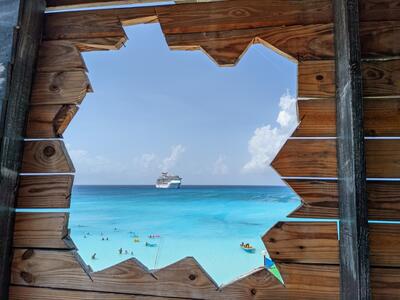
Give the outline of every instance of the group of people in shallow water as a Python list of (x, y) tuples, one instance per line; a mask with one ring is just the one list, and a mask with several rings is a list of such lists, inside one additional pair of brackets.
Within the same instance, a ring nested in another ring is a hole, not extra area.
[(241, 247), (250, 249), (251, 248), (253, 247), (248, 243), (245, 244), (243, 241), (240, 245)]
[[(133, 251), (123, 250), (125, 249), (120, 248), (118, 251), (118, 252), (121, 256), (123, 254), (127, 255), (130, 253), (133, 257)], [(134, 237), (134, 242), (138, 243), (139, 241), (140, 243), (139, 236), (134, 232), (130, 231), (129, 234), (132, 236), (130, 237)], [(148, 238), (153, 239), (161, 238), (161, 236), (157, 234), (152, 234), (148, 236)], [(101, 232), (101, 240), (104, 241), (109, 241), (109, 238), (104, 236), (104, 234), (105, 233)], [(154, 247), (158, 245), (154, 243), (147, 243), (146, 241), (145, 245), (148, 247)], [(86, 232), (84, 235), (85, 240), (88, 236), (92, 236), (90, 232)], [(94, 253), (91, 257), (92, 260), (96, 260), (97, 258), (96, 253)], [(114, 231), (114, 232), (119, 231), (115, 226)]]

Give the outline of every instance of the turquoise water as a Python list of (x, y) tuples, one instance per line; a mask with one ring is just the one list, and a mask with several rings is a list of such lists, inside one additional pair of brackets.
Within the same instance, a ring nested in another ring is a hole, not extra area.
[[(74, 186), (70, 220), (71, 235), (79, 250), (80, 256), (95, 270), (100, 270), (134, 256), (150, 269), (161, 268), (185, 257), (193, 255), (218, 284), (226, 283), (262, 265), (264, 260), (261, 253), (265, 248), (260, 238), (268, 229), (280, 220), (285, 220), (285, 216), (299, 205), (299, 201), (294, 193), (286, 187), (194, 187), (186, 186), (179, 190), (158, 190), (151, 186)], [(241, 242), (251, 243), (258, 250), (253, 254), (245, 253), (239, 246)], [(145, 242), (158, 244), (154, 247), (146, 247)], [(149, 235), (159, 235), (161, 238), (148, 238)], [(134, 236), (138, 236), (140, 242), (134, 243)], [(123, 254), (119, 253), (119, 248), (123, 248)], [(90, 258), (96, 252), (96, 259)]]

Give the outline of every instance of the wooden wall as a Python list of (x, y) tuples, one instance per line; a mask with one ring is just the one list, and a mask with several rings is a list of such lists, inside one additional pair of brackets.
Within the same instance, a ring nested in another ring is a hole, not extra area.
[[(160, 270), (148, 270), (137, 260), (131, 259), (99, 272), (93, 272), (80, 258), (68, 234), (68, 213), (18, 213), (15, 224), (11, 299), (166, 299), (170, 298), (195, 299), (339, 299), (339, 258), (337, 226), (338, 206), (336, 152), (335, 60), (333, 37), (332, 4), (330, 0), (286, 1), (231, 0), (218, 2), (185, 4), (164, 6), (54, 13), (47, 16), (30, 106), (21, 178), (18, 193), (18, 208), (69, 208), (74, 169), (61, 136), (75, 115), (87, 92), (92, 92), (81, 51), (117, 50), (128, 41), (122, 26), (159, 22), (171, 49), (184, 50), (202, 50), (221, 66), (234, 66), (251, 44), (261, 43), (298, 63), (298, 112), (300, 124), (271, 164), (302, 200), (302, 204), (290, 217), (327, 219), (327, 222), (280, 222), (265, 234), (263, 240), (271, 256), (277, 263), (285, 281), (285, 287), (262, 266), (227, 285), (218, 287), (193, 257), (186, 258)], [(371, 220), (400, 220), (400, 183), (387, 179), (400, 177), (400, 140), (396, 139), (400, 131), (400, 63), (398, 59), (400, 50), (400, 2), (385, 0), (361, 0), (361, 40), (362, 44), (366, 142), (369, 212)], [(398, 299), (400, 294), (400, 224), (370, 224), (370, 234), (372, 291), (374, 299)], [(64, 0), (59, 5), (101, 2), (105, 1)], [(49, 1), (56, 9), (58, 2)]]

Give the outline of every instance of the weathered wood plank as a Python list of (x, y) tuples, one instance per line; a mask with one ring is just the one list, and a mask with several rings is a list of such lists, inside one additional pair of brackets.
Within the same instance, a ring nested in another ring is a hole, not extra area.
[(308, 139), (304, 140), (296, 139), (289, 139), (284, 145), (271, 164), (271, 165), (282, 177), (337, 177), (336, 143), (336, 140), (312, 140)]
[(21, 173), (70, 173), (75, 172), (74, 168), (63, 142), (59, 140), (45, 140), (43, 141), (26, 141), (24, 147), (24, 152)]
[(15, 223), (13, 247), (22, 248), (39, 248), (62, 249), (73, 249), (75, 248), (68, 236), (68, 221), (69, 213), (17, 213)]
[(335, 265), (322, 265), (300, 264), (289, 264), (281, 263), (277, 265), (282, 275), (286, 287), (288, 291), (288, 297), (285, 299), (318, 300), (324, 299), (327, 300), (339, 300), (339, 268)]
[(387, 61), (379, 61), (364, 63), (362, 68), (363, 86), (363, 95), (366, 97), (395, 97), (400, 95), (400, 60), (391, 60)]
[(18, 185), (17, 204), (17, 208), (70, 208), (71, 193), (74, 175), (37, 176), (33, 176), (25, 175), (20, 177), (19, 187)]
[[(337, 226), (337, 222), (279, 222), (262, 237), (263, 241), (267, 248), (271, 257), (275, 262), (296, 263), (327, 264), (339, 264), (339, 246)], [(370, 249), (370, 261), (371, 266), (400, 267), (400, 257), (399, 253), (400, 245), (400, 224), (377, 224), (373, 223), (369, 225), (370, 229), (369, 239)]]
[[(128, 295), (121, 294), (115, 293), (108, 293), (81, 291), (76, 291), (59, 289), (39, 288), (28, 287), (18, 286), (10, 286), (10, 295), (9, 300), (67, 300), (100, 300), (98, 299), (105, 300), (172, 300), (177, 298), (160, 297), (150, 296)], [(188, 298), (180, 298), (186, 300), (191, 300)]]
[(332, 22), (332, 6), (330, 1), (319, 0), (303, 1), (290, 0), (283, 3), (280, 1), (259, 1), (238, 0), (234, 1), (185, 4), (173, 6), (164, 6), (156, 7), (157, 14), (164, 33), (168, 34), (194, 33), (201, 32), (214, 32), (217, 27), (219, 31), (242, 29), (252, 29), (260, 27), (285, 26), (296, 25), (324, 24)]
[(162, 269), (154, 271), (149, 271), (135, 259), (131, 259), (99, 272), (93, 272), (81, 266), (80, 259), (75, 251), (58, 251), (36, 250), (30, 251), (28, 256), (25, 249), (15, 249), (12, 277), (12, 284), (35, 287), (65, 289), (100, 292), (169, 297), (175, 297), (195, 299), (247, 299), (251, 298), (256, 300), (269, 299), (281, 299), (285, 294), (285, 289), (273, 275), (263, 268), (258, 269), (219, 289), (193, 258), (186, 258)]
[(316, 25), (300, 26), (270, 27), (251, 29), (199, 33), (166, 35), (166, 39), (169, 47), (174, 50), (195, 50), (202, 49), (220, 65), (225, 66), (231, 66), (236, 64), (250, 45), (254, 43), (260, 43), (276, 51), (292, 60), (304, 60), (334, 58), (332, 24), (323, 25), (318, 24)]
[(339, 246), (337, 228), (336, 222), (279, 222), (262, 237), (264, 243), (272, 260), (276, 262), (321, 264), (339, 264)]
[(127, 39), (125, 32), (122, 26), (132, 25), (146, 23), (151, 23), (157, 21), (156, 11), (154, 7), (138, 7), (134, 8), (126, 8), (103, 10), (92, 10), (80, 12), (65, 12), (48, 14), (46, 18), (45, 37), (46, 40), (68, 40), (82, 46), (81, 50), (104, 49), (119, 49)]
[(237, 280), (225, 285), (221, 286), (220, 289), (219, 299), (223, 300), (228, 299), (251, 299), (264, 300), (262, 299), (276, 300), (287, 299), (288, 293), (287, 289), (267, 270), (264, 268), (259, 268), (242, 277)]
[[(166, 35), (166, 40), (170, 48), (174, 50), (203, 50), (215, 61), (220, 65), (225, 66), (231, 66), (236, 64), (250, 45), (254, 43), (260, 43), (289, 59), (296, 61), (321, 60), (334, 59), (334, 49), (333, 28), (333, 24), (316, 24), (312, 25), (302, 25), (271, 27), (265, 27), (250, 29), (208, 32), (177, 34), (170, 34)], [(398, 41), (398, 32), (400, 28), (400, 22), (365, 22), (361, 24), (362, 58), (383, 58), (398, 57), (400, 54), (400, 44)], [(325, 85), (323, 79), (319, 79), (317, 85)], [(324, 62), (318, 61), (319, 66), (324, 66)]]
[(396, 21), (382, 21), (378, 22), (364, 22), (360, 23), (361, 54), (362, 59), (369, 58), (367, 59), (376, 58), (383, 58), (398, 57), (400, 53), (400, 43), (398, 38), (400, 29), (400, 22)]
[(41, 34), (45, 4), (43, 0), (31, 1), (16, 1), (0, 1), (0, 39), (1, 43), (0, 52), (0, 179), (0, 295), (0, 299), (7, 299), (9, 277), (11, 262), (11, 253), (12, 235), (14, 216), (15, 188), (21, 163), (23, 142), (22, 137), (25, 125), (26, 114), (29, 101), (32, 80)]
[[(334, 265), (320, 265), (298, 264), (287, 264), (283, 263), (277, 265), (283, 275), (288, 294), (287, 299), (315, 300), (326, 299), (339, 300), (339, 267)], [(397, 268), (385, 268), (371, 267), (371, 279), (372, 295), (373, 299), (385, 300), (392, 299), (397, 299), (400, 292), (399, 284), (400, 280), (400, 270)]]
[(400, 0), (364, 0), (359, 2), (359, 9), (360, 21), (396, 21), (400, 20)]
[[(336, 136), (336, 103), (335, 99), (319, 99), (301, 100), (298, 101), (298, 112), (301, 123), (295, 131), (292, 136), (297, 137), (332, 137)], [(382, 99), (364, 99), (364, 132), (366, 137), (389, 136), (395, 137), (400, 136), (400, 121), (398, 112), (400, 111), (400, 98), (384, 98)]]
[[(400, 60), (390, 60), (388, 61), (369, 61), (362, 64), (363, 93), (364, 97), (374, 98), (391, 97), (400, 97)], [(335, 66), (334, 61), (305, 61), (299, 63), (298, 76), (298, 98), (335, 98)]]
[[(311, 1), (286, 1), (282, 5), (281, 1), (236, 0), (231, 1), (197, 4), (184, 4), (177, 6), (161, 6), (156, 8), (162, 28), (165, 34), (175, 34), (205, 32), (213, 32), (217, 28), (221, 30), (252, 29), (259, 27), (288, 26), (293, 25), (327, 24), (333, 22), (332, 7), (332, 2), (315, 0)], [(368, 0), (361, 3), (361, 21), (400, 21), (400, 13), (398, 0), (394, 1), (386, 0), (382, 1)]]
[[(200, 299), (209, 298), (217, 295), (217, 288), (204, 272), (198, 265), (193, 265), (193, 259), (188, 258), (172, 265), (173, 270), (172, 277), (159, 279), (149, 271), (135, 259), (128, 260), (103, 271), (92, 273), (88, 270), (84, 270), (81, 265), (80, 259), (74, 251), (63, 251), (65, 252), (54, 251), (34, 250), (33, 254), (27, 259), (23, 257), (26, 250), (15, 250), (12, 278), (12, 283), (19, 285), (37, 286), (78, 290), (87, 291), (96, 291), (132, 294), (137, 294), (158, 296), (186, 297), (196, 299)], [(28, 276), (22, 276), (21, 274), (28, 274)]]
[[(338, 210), (338, 189), (336, 180), (309, 180), (287, 179), (286, 182), (301, 198), (302, 204), (298, 209), (290, 214), (289, 217), (298, 218), (332, 218), (336, 219), (339, 217)], [(369, 220), (381, 220), (396, 221), (400, 220), (400, 182), (392, 181), (367, 181), (368, 209)]]
[[(289, 139), (282, 148), (272, 163), (272, 167), (283, 177), (337, 177), (336, 156), (336, 140), (332, 139), (324, 139), (320, 140), (308, 139)], [(400, 178), (400, 140), (382, 140), (366, 140), (367, 177), (371, 178)]]
[(90, 82), (85, 71), (72, 71), (66, 72), (62, 71), (58, 72), (54, 72), (36, 73), (33, 86), (31, 100), (31, 105), (56, 104), (80, 104), (83, 100), (87, 92), (91, 92), (91, 87)]
[(62, 137), (62, 135), (77, 112), (79, 108), (75, 105), (36, 105), (30, 107), (28, 118), (28, 122), (26, 132), (26, 138), (49, 138)]
[(335, 79), (334, 62), (329, 60), (324, 61), (320, 61), (309, 61), (299, 62), (298, 67), (298, 98), (333, 98), (335, 95)]
[(40, 47), (38, 62), (36, 69), (37, 72), (62, 72), (82, 70), (87, 71), (86, 65), (80, 52), (72, 42), (66, 41), (44, 41)]

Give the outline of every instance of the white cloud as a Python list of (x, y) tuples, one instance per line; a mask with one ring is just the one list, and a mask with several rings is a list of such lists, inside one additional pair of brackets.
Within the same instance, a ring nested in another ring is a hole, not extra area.
[(287, 92), (287, 93), (281, 96), (279, 105), (281, 109), (276, 120), (279, 126), (275, 127), (268, 125), (257, 128), (248, 143), (248, 150), (252, 158), (243, 166), (243, 172), (262, 172), (267, 170), (269, 165), (276, 155), (281, 147), (297, 124), (296, 99)]
[(179, 144), (180, 145), (176, 145), (171, 148), (171, 152), (169, 156), (164, 159), (161, 165), (162, 172), (163, 171), (168, 171), (175, 166), (178, 161), (183, 153), (184, 153), (186, 149), (181, 145)]
[(139, 157), (134, 159), (134, 164), (137, 166), (147, 170), (155, 167), (157, 161), (157, 157), (155, 154), (151, 153), (145, 153), (147, 154), (143, 154)]
[(213, 174), (216, 175), (226, 175), (229, 171), (229, 169), (226, 163), (226, 158), (223, 156), (219, 156), (217, 160), (215, 162), (213, 168)]

